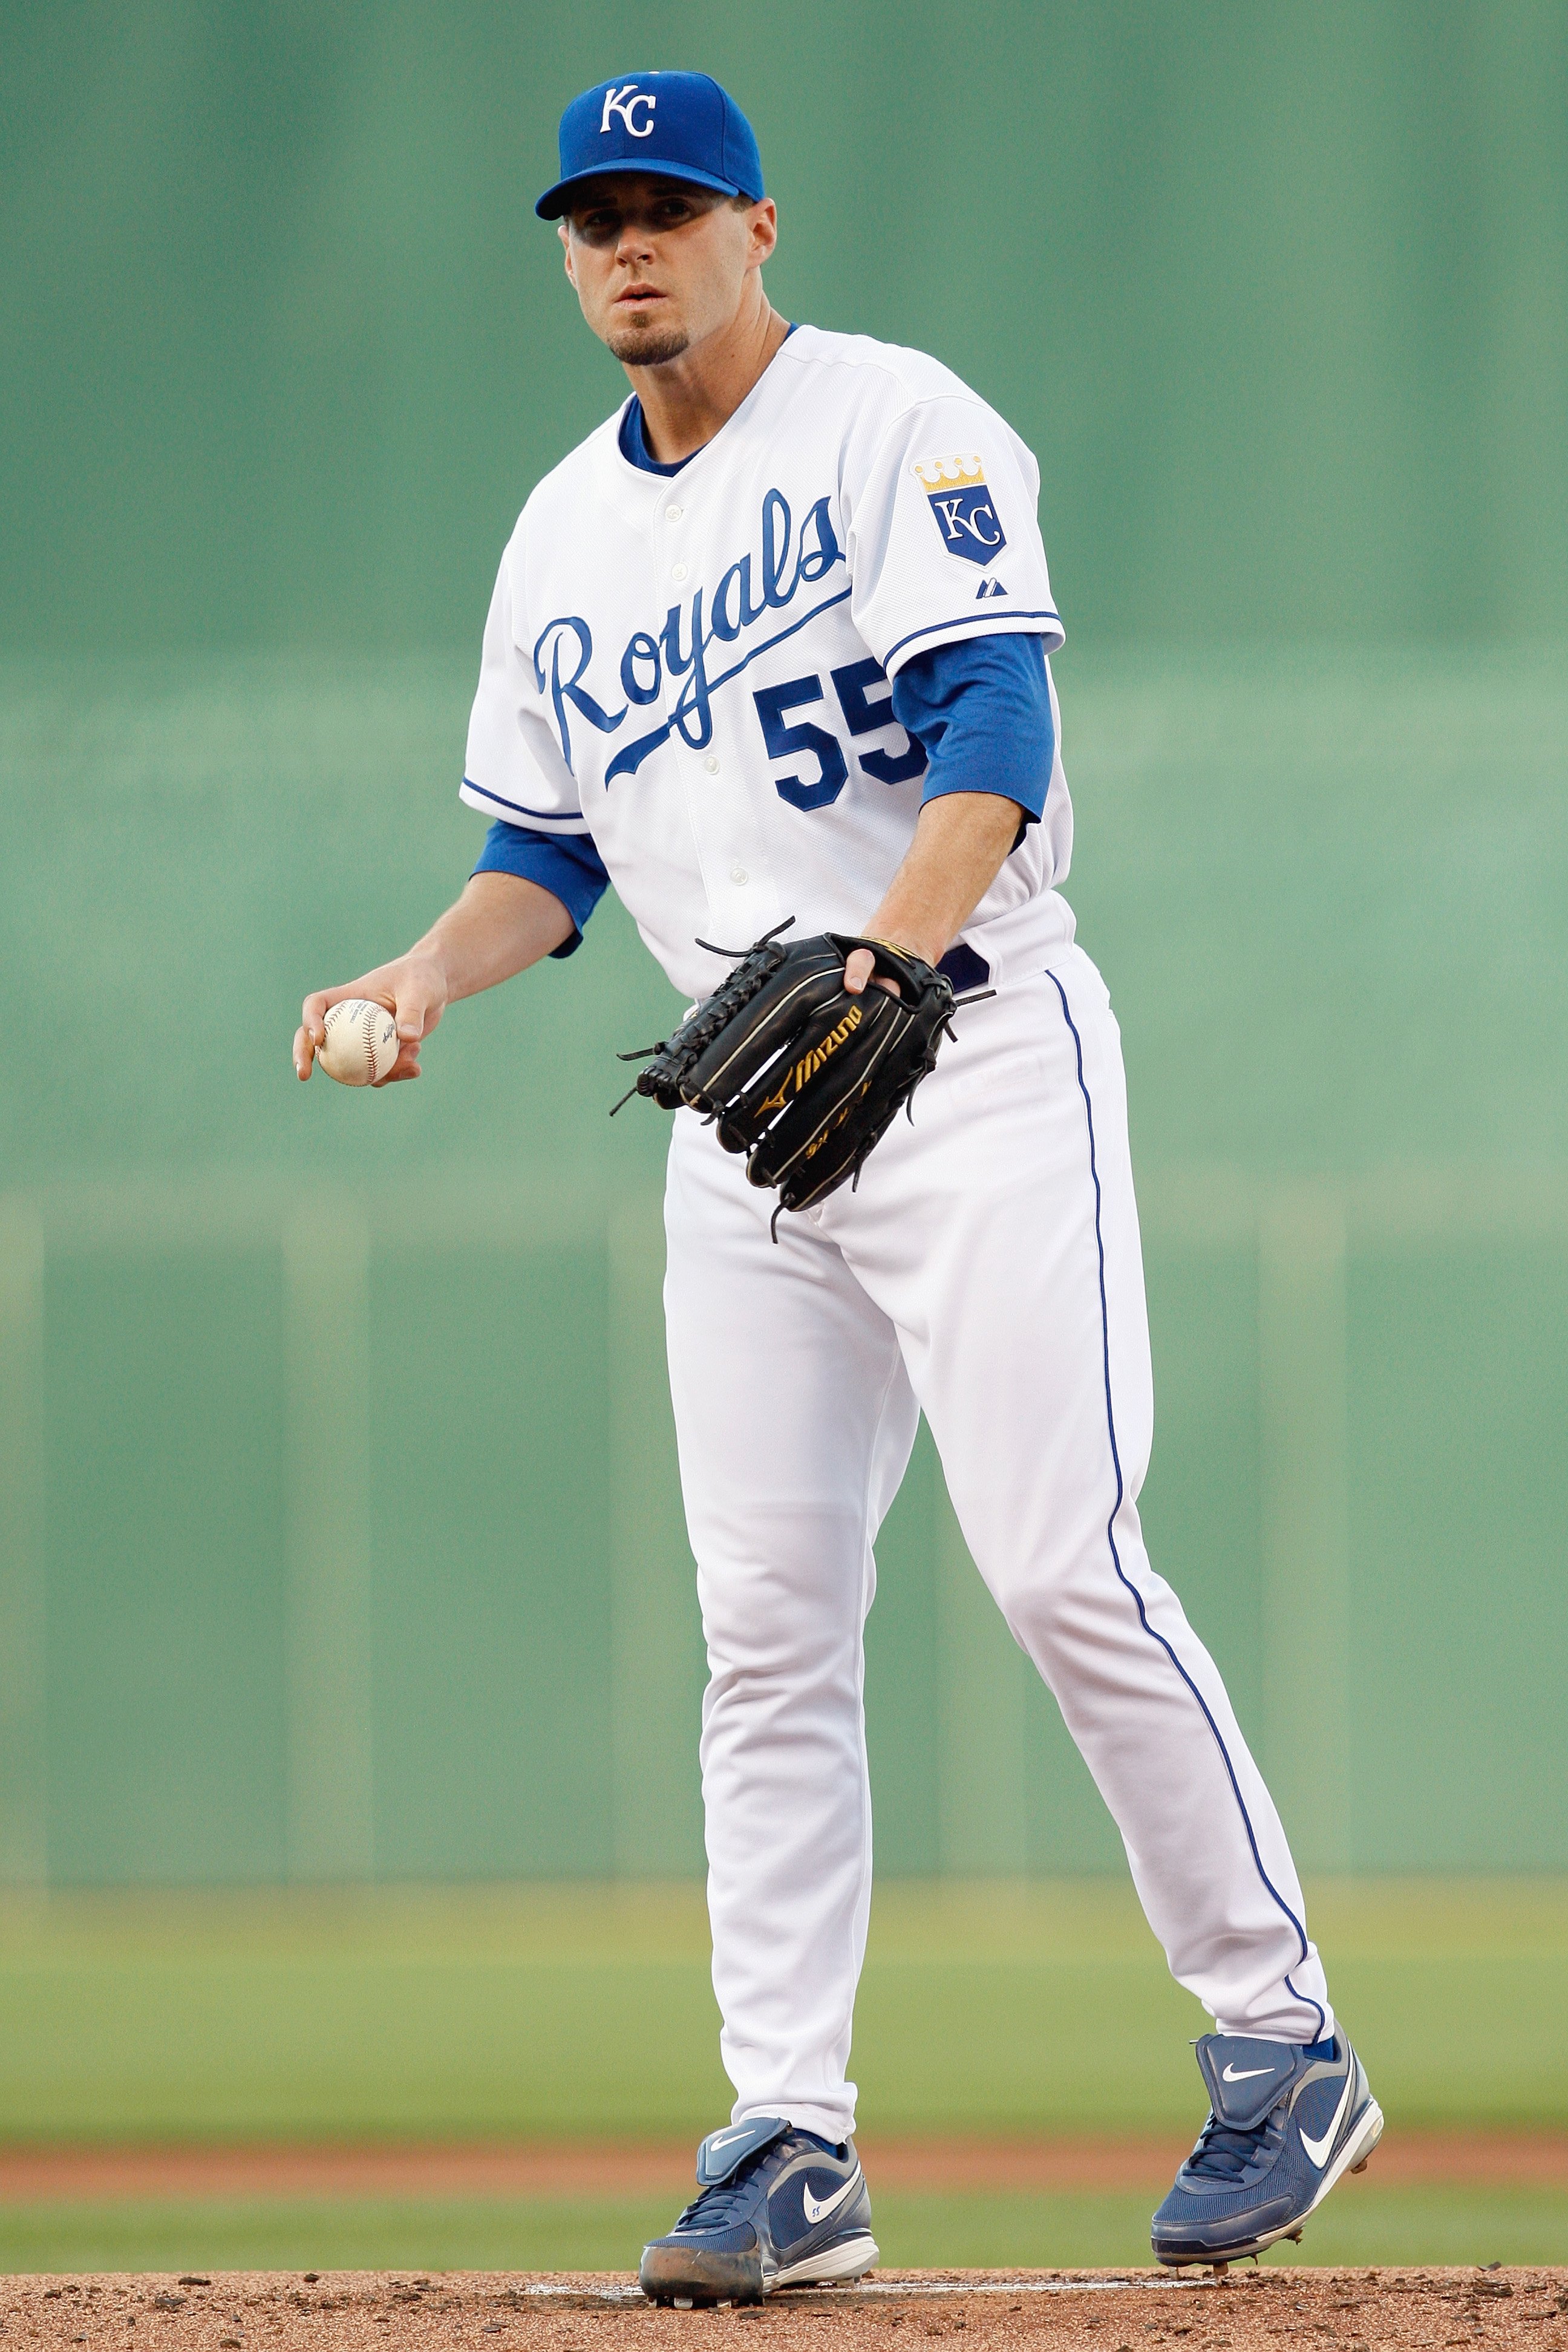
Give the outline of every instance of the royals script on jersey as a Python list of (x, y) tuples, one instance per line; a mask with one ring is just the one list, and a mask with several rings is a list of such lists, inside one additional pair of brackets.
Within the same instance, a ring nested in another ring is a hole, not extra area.
[[(724, 969), (698, 937), (740, 948), (790, 915), (802, 933), (864, 927), (910, 845), (921, 802), (924, 754), (892, 718), (889, 679), (919, 651), (991, 632), (1039, 634), (1048, 654), (1063, 642), (1036, 515), (1039, 472), (1029, 451), (993, 410), (925, 354), (803, 327), (791, 333), (742, 407), (676, 477), (654, 476), (625, 459), (613, 416), (542, 481), (528, 501), (502, 561), (487, 626), (461, 795), (476, 809), (548, 834), (590, 835), (618, 893), (675, 986), (700, 997)], [(1072, 810), (1058, 758), (1045, 806), (962, 934), (1002, 982), (1038, 971), (1072, 935), (1073, 917), (1056, 889), (1070, 858)]]

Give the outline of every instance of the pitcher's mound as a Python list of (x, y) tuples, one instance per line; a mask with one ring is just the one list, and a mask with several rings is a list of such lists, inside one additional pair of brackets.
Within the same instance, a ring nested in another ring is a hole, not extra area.
[(1383, 2346), (1424, 2352), (1482, 2344), (1568, 2352), (1568, 2270), (1325, 2269), (1234, 2266), (1223, 2280), (1194, 2272), (879, 2272), (857, 2287), (784, 2292), (763, 2305), (707, 2311), (654, 2310), (625, 2274), (375, 2273), (237, 2273), (0, 2279), (0, 2321), (9, 2342), (129, 2352), (328, 2352), (328, 2347), (392, 2347), (392, 2352), (506, 2352), (507, 2344), (586, 2352), (689, 2344), (713, 2346), (776, 2336), (856, 2352), (861, 2347), (909, 2347), (914, 2338), (965, 2332), (969, 2347), (1037, 2342), (1089, 2352), (1378, 2352)]

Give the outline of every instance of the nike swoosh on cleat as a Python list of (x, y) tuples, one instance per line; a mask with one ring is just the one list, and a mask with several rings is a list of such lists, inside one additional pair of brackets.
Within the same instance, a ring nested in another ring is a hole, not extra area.
[(834, 2194), (820, 2203), (815, 2200), (808, 2187), (803, 2190), (803, 2202), (805, 2218), (808, 2222), (815, 2225), (829, 2215), (847, 2200), (858, 2184), (861, 2175), (858, 2172)]
[(1272, 2067), (1237, 2071), (1227, 2063), (1221, 2079), (1229, 2084), (1271, 2074), (1275, 2071)]
[(1345, 2088), (1328, 2131), (1320, 2140), (1314, 2140), (1303, 2130), (1300, 2130), (1301, 2144), (1311, 2162), (1321, 2170), (1327, 2164), (1331, 2150), (1346, 2111), (1354, 2086), (1355, 2072), (1353, 2060), (1348, 2064)]

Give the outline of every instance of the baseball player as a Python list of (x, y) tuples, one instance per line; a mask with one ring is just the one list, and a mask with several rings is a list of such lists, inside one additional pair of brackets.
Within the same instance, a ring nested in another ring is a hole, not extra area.
[[(461, 796), (493, 821), (477, 869), (458, 901), (405, 956), (305, 1002), (294, 1062), (307, 1078), (333, 1002), (370, 996), (395, 1013), (401, 1049), (388, 1082), (417, 1077), (422, 1045), (452, 1003), (578, 946), (597, 898), (612, 882), (672, 983), (700, 1003), (725, 981), (730, 955), (778, 924), (886, 943), (991, 996), (961, 1009), (931, 1074), (848, 1185), (787, 1214), (690, 1109), (674, 1114), (667, 1193), (668, 1361), (710, 1667), (700, 1734), (715, 1982), (734, 2108), (698, 2152), (698, 2197), (643, 2256), (642, 2284), (658, 2301), (710, 2303), (858, 2275), (878, 2259), (846, 2073), (872, 1880), (861, 1637), (875, 1583), (873, 1544), (926, 1412), (967, 1545), (1011, 1632), (1047, 1681), (1121, 1832), (1137, 1890), (1174, 1974), (1215, 2020), (1196, 2048), (1210, 2114), (1152, 2229), (1164, 2263), (1225, 2262), (1289, 2235), (1378, 2141), (1383, 2117), (1332, 2009), (1284, 1832), (1213, 1663), (1145, 1551), (1136, 1507), (1152, 1434), (1149, 1349), (1118, 1027), (1063, 895), (1073, 833), (1049, 656), (1064, 642), (1036, 519), (1037, 462), (1003, 420), (941, 363), (917, 352), (781, 320), (763, 289), (778, 227), (751, 128), (730, 96), (702, 74), (629, 72), (582, 94), (562, 118), (559, 177), (541, 198), (587, 324), (626, 368), (630, 398), (533, 489), (503, 556), (486, 628)], [(843, 989), (859, 997), (876, 965), (869, 945), (847, 950)]]

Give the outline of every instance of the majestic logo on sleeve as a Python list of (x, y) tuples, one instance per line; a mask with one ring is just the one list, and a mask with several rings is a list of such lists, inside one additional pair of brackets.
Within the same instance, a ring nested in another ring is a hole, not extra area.
[(983, 462), (977, 455), (956, 455), (917, 460), (911, 469), (921, 482), (948, 552), (980, 566), (987, 566), (1007, 543), (985, 481)]

